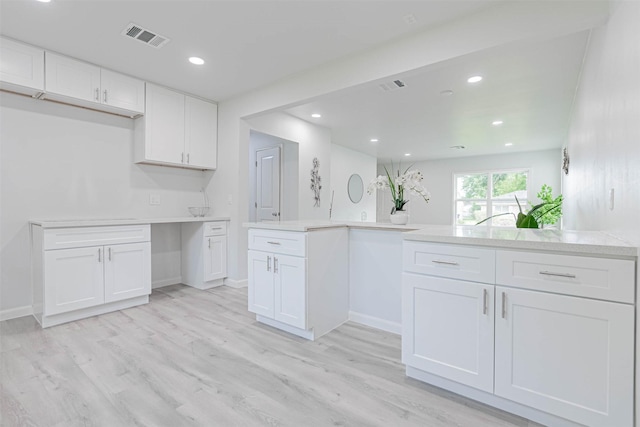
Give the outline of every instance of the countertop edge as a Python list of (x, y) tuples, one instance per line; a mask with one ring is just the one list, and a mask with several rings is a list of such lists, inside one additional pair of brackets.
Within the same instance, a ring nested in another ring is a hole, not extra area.
[(61, 219), (57, 220), (47, 219), (35, 219), (29, 220), (29, 225), (36, 225), (45, 228), (69, 228), (82, 227), (105, 226), (131, 225), (152, 224), (159, 224), (199, 222), (230, 221), (230, 217), (224, 217), (175, 217), (153, 218), (139, 218), (109, 219)]

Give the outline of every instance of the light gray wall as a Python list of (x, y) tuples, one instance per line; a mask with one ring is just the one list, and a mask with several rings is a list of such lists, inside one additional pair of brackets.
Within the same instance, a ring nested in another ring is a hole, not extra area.
[[(331, 151), (331, 180), (333, 196), (333, 204), (332, 219), (336, 220), (351, 221), (361, 221), (363, 217), (363, 212), (366, 217), (365, 221), (376, 222), (376, 194), (368, 195), (366, 191), (368, 183), (376, 177), (377, 160), (375, 157), (358, 152), (336, 144), (332, 144)], [(348, 181), (352, 174), (359, 174), (363, 182), (363, 198), (357, 203), (353, 203), (350, 199), (347, 191)]]
[[(617, 1), (612, 3), (610, 19), (607, 25), (593, 31), (585, 61), (577, 94), (569, 134), (570, 173), (564, 177), (565, 206), (565, 223), (568, 228), (583, 230), (606, 230), (640, 245), (640, 224), (637, 219), (640, 212), (640, 79), (640, 1)], [(614, 207), (610, 210), (609, 199), (610, 189), (614, 189)]]
[[(449, 225), (453, 224), (454, 174), (478, 172), (507, 169), (529, 169), (530, 198), (535, 196), (544, 183), (554, 188), (554, 195), (560, 194), (561, 150), (545, 150), (541, 151), (510, 153), (498, 155), (469, 157), (433, 160), (414, 163), (411, 169), (419, 170), (424, 176), (423, 184), (431, 194), (431, 198), (428, 204), (418, 197), (409, 195), (411, 202), (406, 205), (409, 215), (409, 222), (416, 224), (430, 224)], [(389, 221), (389, 214), (393, 205), (389, 190), (378, 191), (378, 221)], [(385, 173), (382, 164), (378, 170), (379, 175)], [(404, 165), (404, 169), (410, 165)]]
[[(203, 203), (200, 191), (213, 174), (183, 169), (133, 164), (133, 120), (75, 107), (38, 100), (2, 92), (0, 96), (0, 161), (1, 189), (0, 241), (1, 247), (0, 316), (8, 310), (21, 310), (31, 305), (31, 295), (28, 220), (36, 218), (102, 218), (188, 216), (187, 206), (199, 206)], [(152, 278), (154, 282), (170, 281), (180, 272), (180, 231), (162, 226), (152, 228)], [(149, 194), (160, 195), (161, 206), (149, 206)], [(218, 210), (214, 204), (213, 214)]]

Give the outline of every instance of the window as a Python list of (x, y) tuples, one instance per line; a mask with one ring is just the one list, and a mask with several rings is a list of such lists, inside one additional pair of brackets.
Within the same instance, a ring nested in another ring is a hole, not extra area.
[(493, 226), (515, 226), (515, 217), (519, 212), (516, 196), (522, 206), (522, 210), (526, 213), (528, 197), (527, 191), (528, 185), (528, 170), (513, 170), (509, 171), (494, 171), (479, 173), (458, 174), (454, 175), (455, 184), (454, 205), (455, 225), (474, 225), (490, 216), (505, 213), (511, 213), (515, 215), (505, 215), (494, 218), (484, 223)]

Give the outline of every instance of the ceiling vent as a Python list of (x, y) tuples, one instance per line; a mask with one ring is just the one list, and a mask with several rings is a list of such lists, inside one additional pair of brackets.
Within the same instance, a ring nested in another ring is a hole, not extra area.
[(168, 38), (157, 34), (136, 24), (131, 23), (120, 33), (124, 36), (132, 38), (152, 47), (156, 48), (160, 48), (166, 44), (171, 40)]
[(394, 80), (389, 82), (384, 82), (380, 84), (379, 85), (380, 89), (384, 91), (391, 91), (406, 87), (403, 81), (399, 80)]

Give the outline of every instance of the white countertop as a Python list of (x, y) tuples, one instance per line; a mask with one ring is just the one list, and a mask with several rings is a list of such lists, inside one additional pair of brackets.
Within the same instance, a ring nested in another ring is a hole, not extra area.
[(30, 224), (38, 225), (44, 228), (61, 228), (80, 227), (103, 226), (126, 225), (152, 224), (173, 223), (198, 222), (221, 221), (228, 221), (230, 217), (200, 217), (187, 216), (183, 217), (149, 218), (94, 218), (72, 219), (36, 219), (30, 220)]
[(403, 238), (407, 240), (456, 244), (461, 244), (513, 249), (536, 250), (599, 256), (638, 257), (638, 247), (612, 235), (597, 231), (575, 231), (548, 229), (495, 228), (476, 226), (444, 226), (419, 224), (397, 225), (386, 223), (335, 221), (290, 221), (268, 222), (246, 223), (242, 225), (247, 228), (252, 228), (304, 232), (329, 228), (344, 227), (359, 229), (390, 230), (397, 230), (403, 232)]
[(418, 230), (408, 232), (403, 235), (405, 240), (458, 244), (463, 244), (501, 248), (566, 252), (589, 255), (635, 257), (638, 253), (638, 247), (606, 233), (598, 231), (578, 231), (547, 229), (528, 229), (467, 226), (431, 226), (423, 226)]

